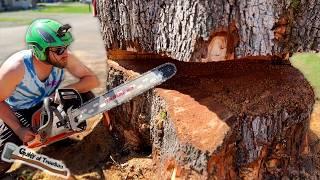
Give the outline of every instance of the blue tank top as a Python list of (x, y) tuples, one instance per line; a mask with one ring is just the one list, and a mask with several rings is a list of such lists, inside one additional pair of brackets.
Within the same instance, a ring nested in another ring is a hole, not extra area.
[(32, 50), (26, 50), (18, 52), (23, 54), (23, 60), (25, 69), (25, 73), (23, 78), (11, 95), (5, 100), (12, 108), (16, 110), (21, 109), (28, 109), (37, 105), (42, 102), (44, 98), (50, 96), (58, 87), (62, 81), (64, 76), (64, 70), (56, 67), (53, 67), (51, 72), (47, 79), (43, 82), (39, 80), (34, 68), (33, 60), (32, 55)]

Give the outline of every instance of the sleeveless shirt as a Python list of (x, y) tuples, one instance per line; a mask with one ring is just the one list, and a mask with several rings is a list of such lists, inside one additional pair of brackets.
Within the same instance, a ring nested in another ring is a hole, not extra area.
[(24, 50), (14, 54), (16, 55), (22, 53), (25, 70), (24, 76), (22, 80), (16, 87), (12, 94), (6, 100), (7, 104), (11, 106), (14, 110), (27, 109), (31, 108), (43, 102), (44, 98), (50, 96), (58, 87), (62, 81), (64, 77), (64, 70), (56, 67), (53, 67), (47, 79), (44, 81), (39, 80), (34, 67), (32, 55), (32, 50)]

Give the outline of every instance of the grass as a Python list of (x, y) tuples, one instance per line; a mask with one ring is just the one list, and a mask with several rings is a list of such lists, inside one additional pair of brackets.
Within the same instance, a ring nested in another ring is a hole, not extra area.
[(68, 14), (72, 15), (73, 14), (89, 14), (92, 9), (91, 8), (88, 4), (76, 3), (50, 3), (52, 4), (46, 3), (38, 3), (38, 8), (33, 10), (22, 10), (18, 11), (2, 12), (0, 14), (0, 28), (2, 27), (6, 27), (23, 25), (27, 25), (31, 23), (35, 18), (44, 17), (53, 17), (57, 15)]
[(296, 68), (300, 70), (302, 72), (313, 88), (315, 92), (315, 94), (318, 100), (320, 99), (320, 54), (312, 53), (298, 53), (300, 54), (295, 54), (290, 60), (292, 65)]
[(0, 22), (7, 22), (21, 24), (30, 24), (32, 21), (32, 19), (26, 18), (8, 17), (0, 17)]
[(35, 10), (33, 10), (34, 12), (47, 13), (90, 13), (91, 9), (91, 8), (88, 4), (72, 3), (60, 3), (56, 4), (39, 4), (39, 8)]

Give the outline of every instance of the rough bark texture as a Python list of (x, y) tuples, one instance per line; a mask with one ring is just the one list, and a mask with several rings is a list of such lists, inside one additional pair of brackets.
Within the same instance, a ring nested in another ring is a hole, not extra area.
[[(320, 50), (320, 16), (318, 12), (320, 11), (320, 3), (316, 0), (252, 0), (230, 1), (224, 0), (220, 1), (216, 0), (192, 0), (188, 1), (180, 0), (151, 0), (147, 1), (143, 0), (102, 0), (97, 2), (97, 15), (101, 23), (101, 29), (106, 47), (111, 55), (114, 49), (128, 50), (143, 53), (145, 52), (164, 55), (177, 60), (189, 62), (200, 61), (214, 61), (218, 58), (222, 60), (230, 59), (248, 56), (260, 56), (275, 55), (282, 56), (288, 53), (299, 51)], [(220, 37), (218, 41), (214, 37)]]
[[(208, 63), (204, 64), (175, 62), (179, 71), (173, 79), (156, 89), (154, 93), (148, 93), (121, 107), (116, 110), (111, 110), (113, 126), (123, 138), (124, 143), (134, 145), (135, 150), (145, 148), (146, 145), (152, 145), (153, 156), (160, 178), (169, 178), (173, 176), (185, 179), (234, 179), (240, 177), (258, 179), (287, 177), (292, 178), (315, 178), (319, 176), (318, 171), (313, 164), (306, 160), (305, 156), (308, 152), (306, 137), (310, 116), (314, 102), (314, 94), (309, 84), (298, 71), (289, 65), (276, 65), (266, 61), (243, 60), (239, 61)], [(131, 61), (111, 63), (113, 71), (109, 73), (109, 77), (114, 77), (122, 70), (121, 78), (125, 78), (134, 72), (142, 72), (163, 62), (159, 61)], [(142, 113), (145, 121), (151, 134), (141, 132), (138, 118)], [(131, 137), (140, 137), (139, 142)], [(119, 82), (119, 78), (112, 78), (112, 80)], [(126, 131), (132, 132), (126, 136)]]

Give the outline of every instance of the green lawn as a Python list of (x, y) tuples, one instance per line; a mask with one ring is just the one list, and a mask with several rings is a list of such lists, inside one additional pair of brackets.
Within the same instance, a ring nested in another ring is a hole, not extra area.
[(312, 53), (298, 53), (300, 54), (295, 54), (290, 60), (292, 65), (301, 71), (312, 86), (319, 101), (320, 97), (320, 54)]
[(31, 23), (34, 19), (39, 18), (45, 18), (43, 17), (53, 18), (59, 16), (63, 16), (63, 14), (67, 15), (75, 15), (82, 14), (80, 15), (90, 14), (92, 9), (88, 4), (76, 3), (70, 3), (40, 3), (36, 4), (38, 5), (37, 9), (31, 10), (22, 10), (18, 11), (2, 12), (0, 14), (0, 28), (3, 27), (9, 27), (23, 25), (27, 25)]
[(36, 10), (32, 10), (35, 12), (46, 13), (90, 13), (91, 9), (91, 8), (88, 4), (74, 3), (60, 3), (56, 4), (38, 4), (38, 8)]
[(0, 17), (0, 22), (14, 23), (19, 24), (30, 24), (32, 21), (32, 19), (28, 18), (10, 17)]

